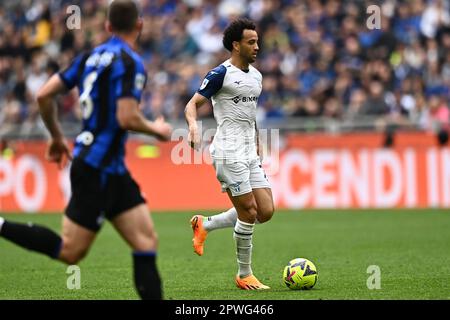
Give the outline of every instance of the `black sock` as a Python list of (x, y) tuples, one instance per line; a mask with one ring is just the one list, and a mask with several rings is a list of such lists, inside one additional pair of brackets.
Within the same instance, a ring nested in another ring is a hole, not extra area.
[(61, 237), (51, 230), (45, 227), (31, 224), (14, 223), (14, 222), (5, 221), (1, 229), (0, 236), (5, 238), (18, 245), (27, 249), (39, 252), (45, 254), (50, 257), (55, 259), (58, 258), (62, 241)]
[(134, 279), (136, 288), (141, 299), (146, 300), (162, 300), (162, 293), (161, 282), (156, 265), (156, 254), (153, 252), (133, 252), (134, 272)]

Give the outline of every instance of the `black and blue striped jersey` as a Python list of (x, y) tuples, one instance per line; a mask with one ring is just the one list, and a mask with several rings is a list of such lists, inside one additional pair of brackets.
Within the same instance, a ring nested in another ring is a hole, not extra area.
[(116, 115), (117, 100), (122, 97), (134, 97), (139, 103), (142, 92), (145, 86), (147, 77), (142, 60), (139, 55), (130, 48), (127, 43), (118, 37), (114, 36), (103, 44), (97, 47), (88, 53), (80, 54), (67, 69), (58, 74), (69, 90), (77, 86), (80, 93), (79, 100), (82, 112), (83, 122), (83, 129), (76, 139), (74, 151), (74, 158), (80, 158), (89, 165), (111, 174), (123, 174), (127, 172), (124, 161), (125, 153), (125, 145), (127, 138), (127, 131), (120, 128)]

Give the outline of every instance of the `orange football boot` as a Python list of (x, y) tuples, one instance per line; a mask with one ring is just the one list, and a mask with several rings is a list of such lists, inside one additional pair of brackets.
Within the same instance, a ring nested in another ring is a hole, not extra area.
[(237, 275), (235, 279), (236, 284), (238, 288), (245, 290), (262, 290), (269, 289), (271, 288), (261, 283), (254, 275), (250, 275), (246, 277), (242, 278), (241, 278)]
[(205, 218), (201, 215), (196, 215), (191, 218), (190, 222), (193, 230), (194, 236), (193, 240), (192, 238), (193, 244), (194, 252), (200, 256), (204, 255), (203, 254), (204, 248), (204, 241), (206, 240), (208, 232), (204, 229), (203, 224), (203, 218)]

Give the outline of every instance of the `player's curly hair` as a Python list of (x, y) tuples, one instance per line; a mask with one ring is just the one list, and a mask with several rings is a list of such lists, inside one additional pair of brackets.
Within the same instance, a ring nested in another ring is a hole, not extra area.
[(231, 22), (227, 27), (224, 32), (223, 39), (223, 44), (226, 49), (231, 52), (233, 47), (232, 44), (234, 41), (238, 41), (242, 40), (243, 35), (243, 31), (246, 29), (252, 30), (256, 30), (256, 26), (254, 22), (248, 19), (243, 18), (239, 18)]

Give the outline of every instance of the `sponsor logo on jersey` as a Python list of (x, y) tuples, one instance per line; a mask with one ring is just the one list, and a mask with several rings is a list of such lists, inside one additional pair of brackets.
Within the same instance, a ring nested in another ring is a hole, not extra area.
[(243, 103), (250, 102), (256, 102), (258, 101), (258, 97), (254, 96), (247, 97), (243, 96), (245, 97), (235, 96), (237, 97), (232, 98), (232, 101), (236, 104), (240, 102), (241, 100)]
[(233, 102), (236, 104), (241, 100), (239, 96), (235, 96), (237, 97), (232, 98)]

